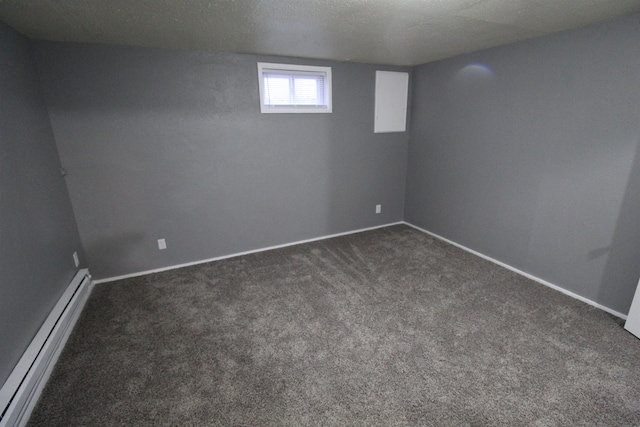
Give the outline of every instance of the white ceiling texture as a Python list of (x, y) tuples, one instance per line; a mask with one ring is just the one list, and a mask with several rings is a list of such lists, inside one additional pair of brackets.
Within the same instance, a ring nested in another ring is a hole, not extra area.
[(416, 65), (460, 54), (596, 23), (640, 12), (640, 0), (0, 0), (0, 19), (30, 38), (60, 41), (68, 41), (275, 55), (395, 65)]

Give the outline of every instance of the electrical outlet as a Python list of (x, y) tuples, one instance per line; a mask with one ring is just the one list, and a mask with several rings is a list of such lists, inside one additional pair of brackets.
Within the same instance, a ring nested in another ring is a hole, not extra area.
[(73, 258), (75, 265), (75, 267), (78, 267), (79, 265), (79, 260), (78, 256), (77, 251), (73, 253)]
[(166, 242), (165, 239), (158, 239), (158, 246), (159, 250), (163, 250), (167, 248)]
[(379, 204), (377, 205), (376, 206), (375, 210), (376, 214), (382, 213), (381, 212), (381, 205)]

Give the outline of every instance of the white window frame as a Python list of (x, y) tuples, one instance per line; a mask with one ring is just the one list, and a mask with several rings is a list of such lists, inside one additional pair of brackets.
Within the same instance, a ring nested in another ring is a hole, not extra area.
[[(332, 113), (332, 80), (331, 67), (311, 66), (288, 64), (265, 63), (257, 62), (260, 99), (260, 107), (261, 113)], [(264, 74), (270, 72), (279, 72), (284, 75), (301, 75), (316, 76), (320, 75), (324, 76), (324, 93), (325, 105), (265, 105), (264, 86)]]

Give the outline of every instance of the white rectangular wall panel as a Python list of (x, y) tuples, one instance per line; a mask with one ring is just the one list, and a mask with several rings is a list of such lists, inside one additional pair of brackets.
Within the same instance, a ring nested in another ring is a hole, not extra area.
[(632, 304), (629, 311), (625, 325), (625, 329), (627, 330), (639, 338), (640, 338), (640, 283), (639, 281)]
[(404, 72), (376, 71), (375, 96), (375, 110), (374, 133), (397, 132), (406, 132), (406, 123), (408, 96), (409, 73)]

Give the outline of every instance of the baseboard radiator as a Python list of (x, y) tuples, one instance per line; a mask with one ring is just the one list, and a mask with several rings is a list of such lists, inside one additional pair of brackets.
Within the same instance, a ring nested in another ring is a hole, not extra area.
[(26, 350), (0, 391), (0, 427), (26, 426), (30, 415), (49, 377), (57, 359), (77, 320), (86, 302), (92, 287), (91, 277), (87, 269), (81, 269), (77, 273), (60, 299)]

